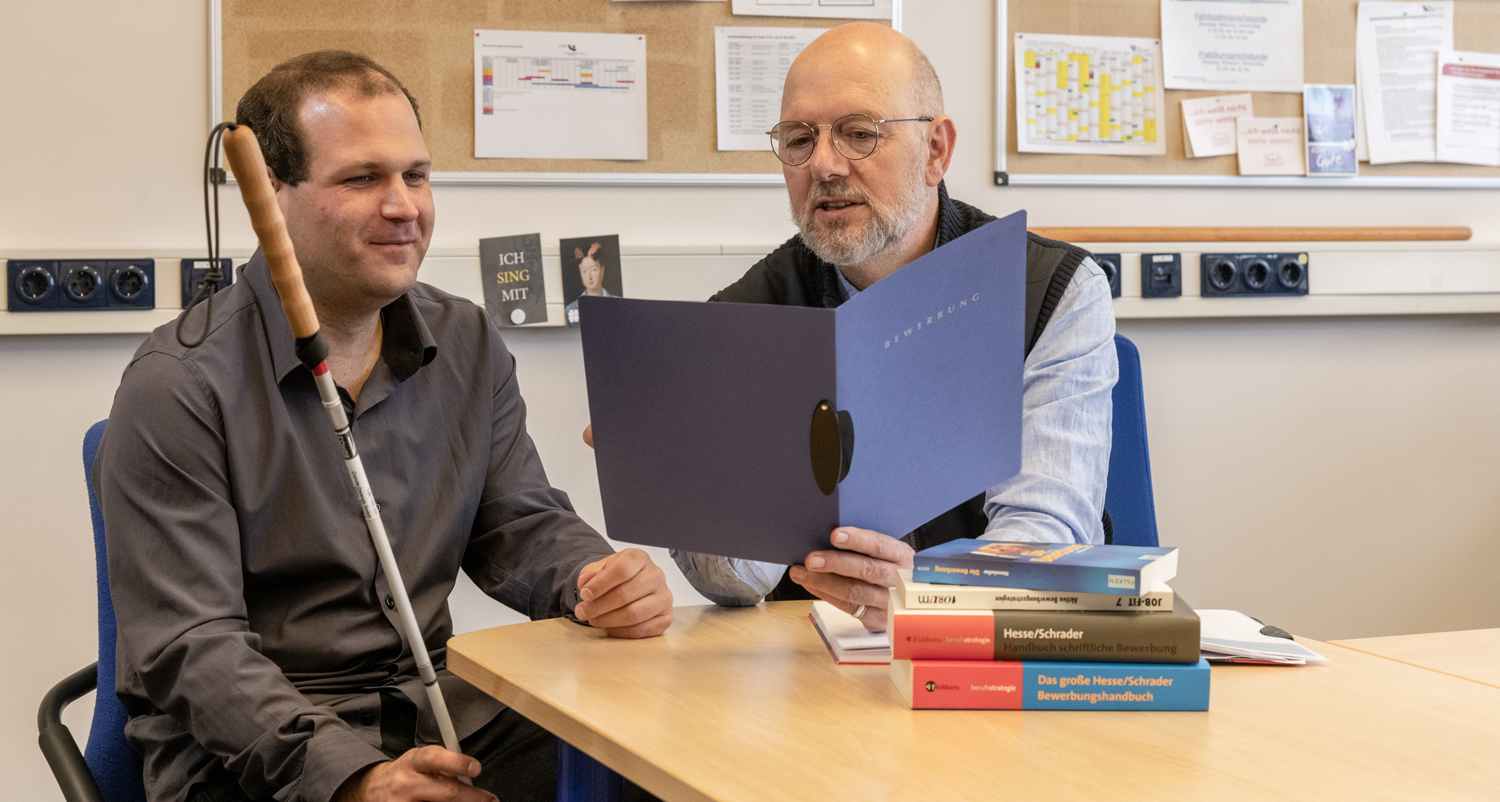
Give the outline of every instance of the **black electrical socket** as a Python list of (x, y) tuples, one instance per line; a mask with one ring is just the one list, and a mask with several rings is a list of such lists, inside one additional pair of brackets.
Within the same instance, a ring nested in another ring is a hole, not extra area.
[(58, 262), (59, 296), (56, 309), (100, 309), (108, 306), (109, 292), (105, 285), (108, 268), (105, 262), (81, 260), (67, 260)]
[(7, 264), (8, 310), (12, 312), (24, 312), (54, 310), (58, 308), (58, 300), (62, 294), (58, 281), (58, 267), (56, 261), (18, 260), (12, 259)]
[(1201, 293), (1203, 297), (1260, 296), (1258, 295), (1307, 296), (1309, 289), (1309, 258), (1306, 252), (1280, 253), (1204, 253), (1200, 259)]
[(1108, 279), (1112, 298), (1121, 298), (1121, 255), (1117, 253), (1098, 253), (1093, 255), (1094, 260), (1104, 272)]
[(1141, 254), (1141, 274), (1142, 298), (1171, 298), (1180, 297), (1182, 293), (1181, 258), (1180, 253)]
[(109, 291), (106, 308), (136, 309), (155, 308), (154, 260), (108, 261), (109, 270), (106, 280)]
[[(190, 303), (200, 283), (206, 279), (211, 259), (182, 259), (180, 268), (181, 276), (181, 307), (186, 309)], [(226, 287), (233, 283), (233, 272), (230, 258), (221, 258), (219, 262), (222, 275), (218, 289)], [(206, 300), (207, 294), (199, 301)]]

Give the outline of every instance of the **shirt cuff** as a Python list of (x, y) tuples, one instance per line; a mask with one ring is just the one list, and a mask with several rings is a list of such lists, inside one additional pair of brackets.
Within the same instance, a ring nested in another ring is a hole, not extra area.
[(783, 565), (673, 549), (669, 553), (695, 589), (706, 598), (718, 605), (736, 607), (757, 605), (779, 582), (787, 567)]
[(276, 798), (301, 802), (329, 802), (345, 781), (364, 768), (392, 759), (347, 728), (335, 725), (307, 740), (303, 773), (295, 785), (286, 789), (286, 795), (278, 794)]
[(579, 565), (570, 572), (562, 590), (560, 601), (564, 617), (571, 621), (588, 627), (587, 622), (580, 621), (574, 614), (574, 609), (582, 601), (579, 592), (579, 578), (583, 569), (588, 562)]

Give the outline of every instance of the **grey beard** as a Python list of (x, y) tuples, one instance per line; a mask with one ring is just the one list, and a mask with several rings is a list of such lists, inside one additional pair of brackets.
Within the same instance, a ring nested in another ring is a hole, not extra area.
[(814, 223), (814, 212), (821, 195), (816, 189), (811, 193), (806, 208), (792, 207), (791, 211), (804, 243), (822, 260), (841, 268), (859, 265), (905, 238), (916, 226), (922, 217), (924, 195), (932, 190), (915, 174), (907, 184), (908, 190), (889, 208), (878, 205), (863, 191), (855, 193), (870, 209), (870, 223), (862, 233), (843, 223), (820, 227)]

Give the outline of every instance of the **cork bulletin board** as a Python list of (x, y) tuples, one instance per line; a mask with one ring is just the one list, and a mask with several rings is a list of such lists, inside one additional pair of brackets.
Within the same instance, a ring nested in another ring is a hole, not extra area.
[[(233, 120), (234, 106), (245, 90), (280, 61), (311, 50), (334, 48), (365, 53), (393, 72), (419, 101), (427, 143), (434, 159), (434, 183), (781, 183), (780, 163), (771, 152), (716, 150), (714, 27), (834, 27), (841, 20), (731, 15), (729, 2), (611, 2), (603, 0), (341, 0), (309, 3), (298, 0), (212, 0), (217, 44), (216, 115)], [(642, 161), (567, 159), (480, 159), (474, 157), (473, 43), (475, 29), (632, 33), (646, 35), (648, 96), (648, 158)]]
[[(997, 95), (999, 99), (996, 184), (1305, 186), (1316, 187), (1381, 186), (1500, 187), (1500, 168), (1446, 163), (1408, 163), (1376, 165), (1360, 162), (1358, 178), (1240, 177), (1236, 155), (1188, 159), (1185, 152), (1180, 103), (1185, 99), (1215, 96), (1229, 91), (1166, 90), (1164, 123), (1158, 130), (1166, 137), (1166, 155), (1148, 156), (1022, 153), (1018, 152), (1013, 73), (1015, 33), (1062, 34), (1161, 38), (1160, 0), (997, 0)], [(1357, 0), (1304, 0), (1304, 79), (1306, 83), (1355, 84)], [(1500, 3), (1493, 0), (1456, 0), (1454, 33), (1456, 50), (1500, 52)], [(1301, 94), (1252, 92), (1256, 117), (1302, 117)]]

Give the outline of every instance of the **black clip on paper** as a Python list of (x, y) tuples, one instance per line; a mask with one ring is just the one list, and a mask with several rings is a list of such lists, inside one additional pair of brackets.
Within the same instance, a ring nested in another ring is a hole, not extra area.
[(818, 403), (813, 412), (810, 431), (810, 457), (815, 480), (820, 491), (825, 495), (831, 495), (842, 480), (847, 477), (850, 467), (854, 445), (854, 434), (852, 418), (847, 411), (835, 410), (830, 402), (823, 400)]
[(1265, 625), (1263, 621), (1253, 617), (1249, 617), (1257, 623), (1261, 623), (1263, 626), (1259, 633), (1271, 637), (1286, 638), (1284, 639), (1295, 640), (1291, 634), (1284, 630), (1278, 627), (1270, 625)]
[(1292, 635), (1279, 627), (1268, 625), (1260, 629), (1260, 633), (1268, 636), (1289, 639), (1294, 639)]

